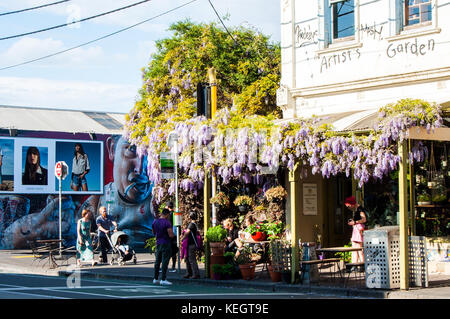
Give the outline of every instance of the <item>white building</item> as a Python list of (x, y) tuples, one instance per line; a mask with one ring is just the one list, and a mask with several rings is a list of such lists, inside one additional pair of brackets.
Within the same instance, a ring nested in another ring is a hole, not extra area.
[(375, 113), (380, 107), (403, 98), (418, 98), (448, 106), (450, 102), (450, 19), (450, 1), (441, 0), (281, 0), (281, 38), (282, 66), (281, 87), (278, 92), (278, 104), (284, 108), (284, 119), (346, 112), (345, 117), (334, 123), (337, 129), (350, 128), (353, 123)]

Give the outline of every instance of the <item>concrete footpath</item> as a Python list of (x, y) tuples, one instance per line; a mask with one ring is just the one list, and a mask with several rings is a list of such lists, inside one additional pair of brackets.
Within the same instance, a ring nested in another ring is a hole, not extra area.
[[(236, 280), (225, 280), (219, 281), (205, 278), (204, 264), (200, 264), (201, 278), (196, 280), (182, 278), (185, 274), (185, 263), (181, 262), (180, 272), (168, 272), (167, 279), (174, 284), (190, 284), (194, 282), (198, 284), (207, 285), (238, 287), (261, 289), (273, 292), (287, 292), (310, 293), (325, 295), (333, 295), (338, 297), (347, 296), (362, 298), (389, 299), (450, 299), (450, 276), (435, 274), (429, 275), (429, 288), (418, 288), (414, 287), (406, 291), (395, 289), (391, 290), (371, 289), (365, 288), (362, 283), (357, 287), (345, 287), (341, 284), (331, 286), (324, 283), (317, 285), (288, 284), (281, 282), (275, 283), (271, 281), (267, 271), (262, 269), (262, 265), (258, 265), (256, 270), (255, 279), (249, 281), (240, 279)], [(0, 273), (31, 274), (51, 276), (68, 276), (75, 271), (75, 259), (73, 253), (62, 260), (57, 260), (59, 267), (51, 268), (48, 258), (35, 259), (29, 250), (0, 250)], [(93, 266), (85, 264), (80, 269), (82, 278), (111, 279), (152, 282), (154, 271), (154, 256), (147, 253), (137, 253), (137, 265), (127, 261), (123, 266), (104, 264)]]

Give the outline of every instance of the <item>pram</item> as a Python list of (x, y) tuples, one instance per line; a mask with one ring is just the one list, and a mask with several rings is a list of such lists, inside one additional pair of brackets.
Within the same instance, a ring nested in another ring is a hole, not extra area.
[[(136, 264), (137, 260), (135, 252), (132, 248), (127, 245), (128, 240), (128, 236), (125, 232), (121, 231), (116, 231), (111, 235), (111, 239), (107, 234), (106, 236), (112, 249), (110, 263), (112, 266), (115, 262), (119, 265), (124, 265), (126, 261), (133, 259), (133, 263)], [(125, 249), (128, 248), (128, 251)]]

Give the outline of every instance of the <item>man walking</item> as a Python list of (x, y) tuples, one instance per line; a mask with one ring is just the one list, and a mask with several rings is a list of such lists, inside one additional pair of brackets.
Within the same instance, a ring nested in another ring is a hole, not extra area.
[[(176, 272), (176, 265), (178, 249), (176, 232), (175, 235), (171, 240), (171, 251), (172, 269), (168, 271), (170, 272)], [(168, 202), (165, 208), (169, 210), (170, 212), (169, 220), (172, 224), (173, 226), (174, 216), (174, 206), (173, 202)], [(175, 232), (177, 231), (174, 226), (173, 229)]]
[(112, 226), (114, 225), (116, 232), (117, 230), (117, 223), (111, 219), (111, 217), (107, 214), (106, 207), (102, 206), (99, 208), (100, 216), (96, 219), (96, 223), (98, 228), (98, 236), (101, 249), (101, 260), (103, 263), (107, 263), (107, 252), (111, 247), (107, 238), (106, 237), (109, 233)]
[[(153, 233), (156, 237), (156, 251), (155, 255), (156, 257), (154, 271), (154, 278), (153, 283), (163, 285), (172, 285), (172, 283), (166, 280), (166, 276), (169, 262), (171, 257), (171, 239), (176, 235), (174, 235), (171, 222), (168, 220), (170, 215), (170, 211), (164, 208), (159, 218), (154, 220), (152, 224), (152, 229)], [(162, 268), (161, 281), (159, 279), (159, 271), (160, 267)]]

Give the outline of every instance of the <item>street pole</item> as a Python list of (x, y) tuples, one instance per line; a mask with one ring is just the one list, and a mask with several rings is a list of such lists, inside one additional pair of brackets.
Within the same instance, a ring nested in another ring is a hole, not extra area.
[[(176, 215), (179, 214), (179, 210), (178, 189), (178, 143), (177, 139), (175, 139), (174, 146), (174, 154), (175, 181), (175, 209)], [(177, 241), (178, 251), (177, 255), (178, 261), (178, 273), (181, 273), (181, 259), (180, 254), (181, 248), (180, 237), (181, 229), (181, 225), (177, 225)]]
[[(216, 111), (217, 107), (217, 90), (216, 71), (214, 68), (210, 68), (208, 71), (209, 80), (211, 88), (211, 118), (214, 118), (215, 116)], [(216, 194), (216, 190), (217, 184), (214, 165), (213, 165), (211, 170), (211, 195), (213, 198)], [(215, 205), (212, 205), (212, 226), (216, 226), (217, 222), (216, 209)], [(209, 199), (208, 197), (208, 201), (209, 203)]]
[(62, 206), (61, 202), (62, 196), (61, 179), (61, 175), (58, 179), (59, 179), (59, 241), (60, 239), (59, 246), (59, 254), (61, 257), (62, 253), (62, 220), (61, 216), (62, 210)]

